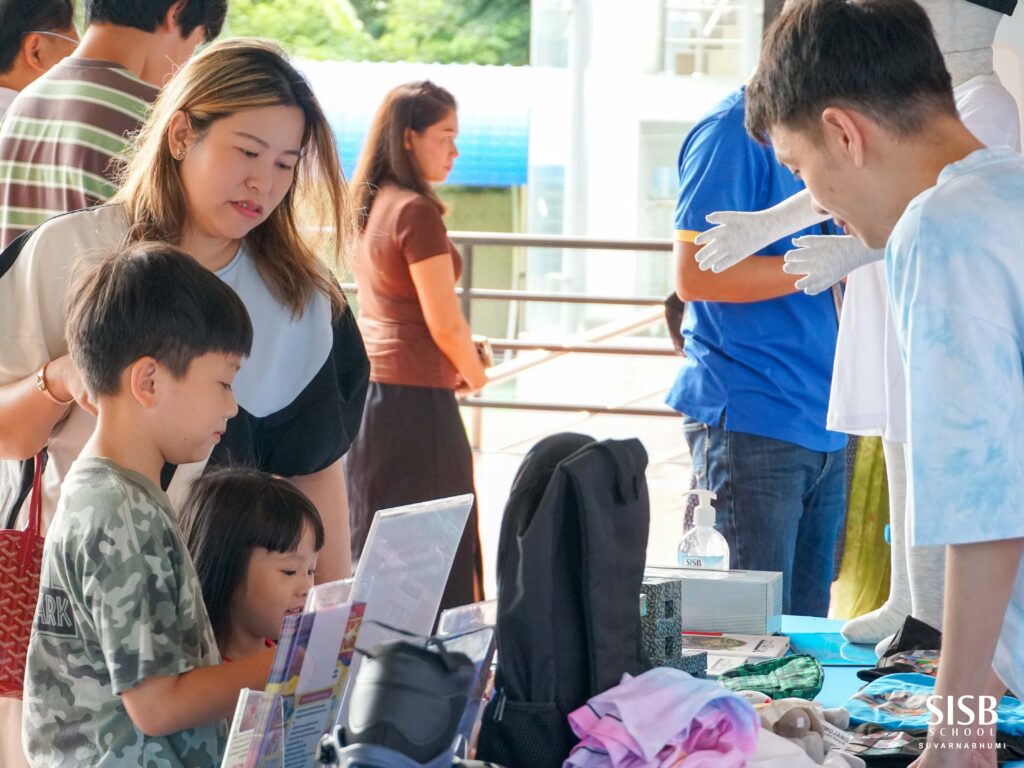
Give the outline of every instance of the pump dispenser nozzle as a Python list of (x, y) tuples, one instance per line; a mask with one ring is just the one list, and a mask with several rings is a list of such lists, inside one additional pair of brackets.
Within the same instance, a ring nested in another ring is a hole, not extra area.
[(693, 518), (695, 526), (714, 526), (716, 519), (716, 512), (710, 501), (718, 499), (716, 495), (713, 491), (705, 489), (694, 489), (684, 492), (683, 496), (694, 495), (698, 496), (698, 505), (694, 510), (694, 514)]

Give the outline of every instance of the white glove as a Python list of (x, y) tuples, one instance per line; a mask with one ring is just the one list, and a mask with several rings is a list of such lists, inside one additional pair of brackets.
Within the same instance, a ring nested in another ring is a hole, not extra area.
[(814, 209), (810, 193), (805, 190), (769, 209), (758, 212), (715, 212), (706, 217), (709, 223), (719, 225), (700, 233), (693, 243), (704, 246), (694, 255), (700, 268), (718, 273), (725, 270), (779, 239), (819, 222), (827, 220), (829, 216)]
[(786, 273), (804, 275), (794, 286), (809, 295), (815, 295), (825, 290), (859, 267), (884, 259), (884, 250), (872, 250), (855, 237), (847, 235), (839, 236), (807, 235), (792, 240), (796, 248), (786, 253), (783, 269)]

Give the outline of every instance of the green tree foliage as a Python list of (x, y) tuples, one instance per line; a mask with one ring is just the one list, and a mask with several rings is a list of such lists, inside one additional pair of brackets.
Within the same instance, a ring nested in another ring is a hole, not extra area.
[(296, 56), (314, 59), (348, 59), (378, 61), (406, 61), (495, 64), (527, 64), (529, 56), (529, 0), (230, 0), (226, 35), (251, 35), (275, 38)]
[(346, 0), (231, 0), (225, 30), (221, 37), (254, 36), (274, 39), (295, 55), (311, 59), (358, 59), (364, 56), (365, 37), (358, 16)]

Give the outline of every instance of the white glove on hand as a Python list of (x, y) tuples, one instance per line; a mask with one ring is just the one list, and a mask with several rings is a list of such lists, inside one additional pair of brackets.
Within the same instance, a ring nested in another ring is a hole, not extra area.
[(725, 270), (779, 239), (819, 222), (827, 220), (829, 216), (814, 209), (810, 193), (805, 190), (769, 209), (758, 212), (736, 212), (726, 211), (709, 214), (706, 218), (709, 223), (719, 225), (700, 233), (693, 243), (704, 246), (694, 255), (700, 268), (718, 273)]
[(847, 235), (841, 236), (807, 235), (792, 240), (796, 248), (786, 253), (783, 267), (784, 273), (804, 275), (794, 286), (809, 295), (815, 295), (829, 288), (858, 267), (884, 259), (884, 250), (872, 250), (855, 237)]

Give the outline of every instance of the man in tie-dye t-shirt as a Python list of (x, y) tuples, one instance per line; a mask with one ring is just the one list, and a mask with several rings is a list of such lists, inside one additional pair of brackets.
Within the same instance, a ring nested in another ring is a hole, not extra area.
[(924, 10), (912, 0), (806, 0), (787, 4), (766, 38), (759, 67), (747, 90), (747, 128), (754, 137), (771, 140), (779, 160), (803, 178), (817, 205), (872, 248), (885, 247), (888, 288), (907, 375), (908, 412), (909, 498), (913, 546), (947, 544), (947, 578), (941, 666), (936, 680), (933, 716), (926, 749), (914, 768), (995, 764), (995, 734), (985, 727), (995, 701), (983, 699), (1007, 690), (1024, 693), (1024, 513), (1024, 215), (1024, 160), (1011, 151), (986, 148), (959, 120), (945, 63)]

